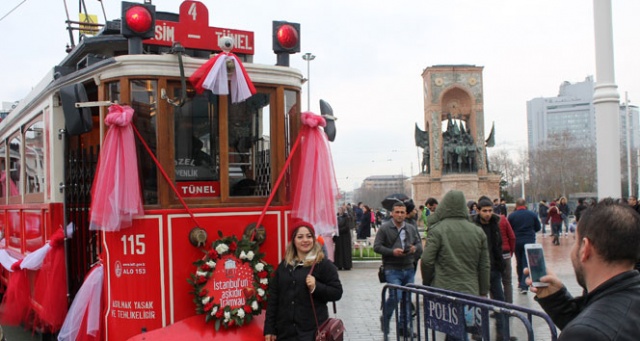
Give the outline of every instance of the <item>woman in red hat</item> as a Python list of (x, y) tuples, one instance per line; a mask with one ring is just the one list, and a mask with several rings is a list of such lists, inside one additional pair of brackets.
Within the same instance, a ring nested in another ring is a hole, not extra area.
[[(317, 330), (316, 319), (319, 326), (328, 319), (329, 315), (326, 302), (340, 300), (343, 291), (336, 267), (325, 257), (320, 244), (316, 239), (314, 227), (310, 224), (305, 222), (299, 222), (294, 225), (290, 241), (286, 248), (284, 259), (279, 265), (269, 287), (269, 295), (265, 319), (264, 331), (265, 341), (283, 341), (288, 340), (313, 341)], [(315, 307), (315, 315), (312, 307), (311, 298)], [(310, 272), (313, 264), (313, 273)]]

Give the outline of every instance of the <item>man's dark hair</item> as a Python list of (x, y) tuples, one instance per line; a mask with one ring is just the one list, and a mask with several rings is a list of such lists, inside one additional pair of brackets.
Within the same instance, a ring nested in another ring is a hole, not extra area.
[(406, 209), (406, 205), (401, 201), (398, 201), (394, 203), (392, 207), (392, 211), (394, 211), (395, 207), (405, 207)]
[(426, 200), (425, 205), (430, 206), (435, 205), (433, 204), (438, 204), (438, 202), (435, 198), (431, 197)]
[(493, 207), (493, 203), (489, 198), (485, 196), (481, 196), (478, 200), (477, 205), (478, 209), (482, 209), (484, 207)]
[(640, 215), (634, 209), (627, 205), (616, 203), (612, 198), (606, 198), (595, 205), (586, 209), (582, 213), (577, 229), (580, 238), (588, 238), (593, 246), (605, 261), (610, 263), (623, 262), (635, 263), (640, 257), (639, 247), (640, 243)]
[(584, 199), (583, 198), (579, 198), (578, 201), (578, 203), (582, 205), (584, 203)]

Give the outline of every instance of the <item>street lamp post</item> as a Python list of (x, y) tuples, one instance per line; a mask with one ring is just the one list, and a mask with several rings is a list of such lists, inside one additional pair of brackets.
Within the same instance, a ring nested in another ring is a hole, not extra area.
[(315, 59), (316, 56), (311, 53), (305, 53), (302, 57), (306, 62), (307, 60), (307, 111), (310, 111), (310, 101), (311, 97), (310, 88), (310, 62)]
[(633, 196), (632, 188), (632, 184), (631, 161), (631, 119), (629, 109), (629, 103), (628, 94), (625, 90), (625, 108), (626, 140), (627, 169), (628, 191), (628, 196)]

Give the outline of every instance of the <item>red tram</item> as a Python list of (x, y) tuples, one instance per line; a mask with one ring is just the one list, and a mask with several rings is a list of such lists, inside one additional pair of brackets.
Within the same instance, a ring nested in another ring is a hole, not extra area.
[[(300, 90), (304, 80), (300, 72), (287, 66), (253, 64), (253, 32), (209, 27), (207, 8), (200, 2), (187, 0), (181, 4), (179, 14), (156, 12), (152, 38), (144, 40), (139, 54), (130, 53), (136, 45), (135, 38), (124, 38), (118, 21), (107, 22), (95, 36), (84, 38), (0, 124), (0, 251), (7, 260), (19, 260), (44, 246), (57, 229), (70, 226), (65, 245), (67, 300), (71, 302), (94, 264), (101, 261), (104, 266), (102, 333), (96, 339), (125, 340), (142, 332), (166, 327), (195, 314), (191, 288), (187, 280), (194, 269), (193, 262), (203, 256), (197, 241), (206, 232), (207, 244), (218, 234), (241, 236), (258, 221), (269, 196), (274, 195), (262, 222), (266, 237), (260, 249), (270, 264), (276, 265), (283, 255), (291, 219), (292, 187), (295, 183), (295, 156), (291, 167), (284, 166), (300, 127)], [(129, 104), (134, 110), (133, 124), (153, 153), (148, 153), (137, 138), (136, 145), (144, 214), (135, 218), (132, 226), (117, 232), (90, 231), (88, 227), (92, 184), (101, 147), (107, 128), (104, 123), (107, 107), (103, 102)], [(229, 95), (198, 94), (185, 78), (201, 66), (212, 53), (220, 52), (217, 40), (229, 35), (237, 45), (233, 51), (244, 64), (257, 92), (245, 101), (235, 104)], [(202, 230), (194, 230), (196, 224), (153, 161), (154, 156), (197, 219)], [(35, 309), (43, 309), (33, 288), (40, 271), (31, 269), (28, 273), (31, 293), (29, 304)], [(32, 329), (54, 334), (58, 331), (33, 318), (30, 322)], [(9, 285), (12, 271), (2, 266), (2, 287)], [(276, 179), (283, 169), (287, 169), (281, 186), (275, 188)], [(93, 106), (81, 106), (88, 102), (98, 102)], [(288, 39), (300, 39), (296, 34)], [(127, 25), (125, 17), (120, 25)]]

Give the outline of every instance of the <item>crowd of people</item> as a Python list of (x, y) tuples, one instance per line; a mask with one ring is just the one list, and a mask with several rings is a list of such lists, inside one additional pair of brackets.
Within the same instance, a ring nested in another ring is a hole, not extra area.
[[(344, 205), (338, 209), (338, 233), (333, 239), (335, 249), (333, 254), (324, 248), (312, 225), (304, 222), (295, 224), (282, 262), (276, 270), (265, 317), (264, 340), (314, 340), (316, 330), (328, 317), (327, 303), (341, 299), (343, 292), (338, 270), (351, 270), (354, 229), (357, 239), (370, 238), (374, 230), (373, 250), (382, 256), (385, 282), (402, 286), (414, 283), (418, 263), (422, 277), (421, 284), (513, 303), (512, 260), (515, 256), (517, 287), (520, 294), (535, 293), (535, 299), (561, 330), (558, 340), (636, 340), (640, 332), (640, 274), (637, 270), (640, 257), (640, 205), (635, 197), (617, 201), (605, 199), (598, 203), (580, 201), (571, 213), (564, 197), (549, 202), (540, 201), (537, 212), (529, 210), (524, 199), (516, 199), (514, 211), (508, 213), (506, 202), (482, 196), (476, 201), (467, 201), (461, 191), (451, 190), (440, 201), (430, 198), (416, 210), (412, 202), (398, 200), (385, 217), (366, 205)], [(537, 234), (550, 224), (555, 245), (559, 242), (564, 223), (566, 236), (572, 231), (566, 218), (573, 212), (577, 224), (570, 257), (579, 283), (584, 290), (583, 296), (574, 298), (551, 269), (547, 267), (547, 274), (538, 280), (547, 286), (533, 286), (527, 266), (525, 245), (535, 243)], [(402, 293), (390, 289), (380, 320), (382, 331), (388, 336), (391, 319), (399, 305), (397, 334), (401, 337), (416, 337), (411, 327), (412, 305)], [(495, 315), (496, 340), (517, 340), (510, 332), (508, 316), (499, 313)], [(482, 339), (477, 330), (468, 329), (474, 340)], [(423, 237), (418, 231), (418, 224), (427, 228)], [(447, 340), (458, 340), (455, 336), (447, 335)]]
[[(509, 213), (505, 201), (482, 196), (476, 201), (466, 201), (463, 192), (452, 190), (445, 195), (440, 204), (432, 198), (425, 202), (421, 219), (428, 228), (424, 249), (405, 249), (411, 242), (411, 238), (402, 243), (396, 240), (412, 234), (415, 227), (401, 218), (407, 214), (401, 208), (393, 213), (393, 224), (386, 225), (385, 233), (377, 236), (374, 250), (381, 254), (388, 282), (402, 286), (415, 281), (415, 275), (410, 264), (416, 252), (423, 251), (420, 264), (423, 285), (431, 286), (478, 296), (485, 296), (509, 303), (513, 303), (512, 270), (512, 256), (516, 259), (517, 290), (523, 295), (533, 291), (541, 306), (562, 330), (559, 340), (635, 340), (640, 333), (640, 325), (636, 322), (640, 312), (640, 275), (637, 270), (640, 253), (640, 205), (635, 197), (616, 201), (605, 199), (600, 203), (580, 201), (572, 213), (565, 197), (558, 198), (537, 213), (528, 209), (524, 199), (516, 199), (514, 212)], [(551, 270), (539, 280), (548, 287), (533, 287), (528, 272), (525, 245), (535, 243), (537, 233), (544, 229), (550, 223), (555, 245), (559, 245), (564, 224), (564, 236), (575, 233), (571, 257), (578, 282), (584, 289), (584, 297), (573, 298)], [(508, 316), (496, 313), (495, 340), (517, 340), (510, 332)], [(399, 297), (391, 291), (381, 318), (384, 333), (388, 333), (389, 319), (397, 305)], [(409, 314), (408, 304), (400, 304), (399, 321), (399, 335), (413, 335), (407, 323)], [(613, 300), (616, 305), (607, 308), (604, 298)], [(575, 216), (575, 226), (569, 222), (570, 212)], [(598, 318), (600, 322), (590, 324), (589, 319)], [(458, 340), (455, 336), (447, 335), (447, 340)], [(482, 337), (475, 333), (472, 338), (478, 341)], [(478, 331), (469, 329), (472, 334)]]

